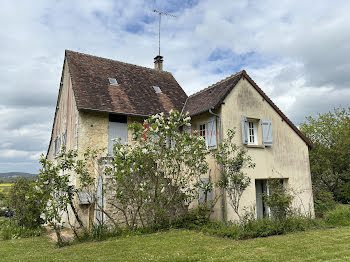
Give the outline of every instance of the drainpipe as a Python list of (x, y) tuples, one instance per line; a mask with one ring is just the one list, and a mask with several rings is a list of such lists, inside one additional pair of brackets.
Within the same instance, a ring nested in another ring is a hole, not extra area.
[[(225, 193), (225, 189), (222, 189), (221, 195), (222, 197), (221, 205), (222, 207), (222, 219), (225, 223), (226, 221), (226, 209)], [(218, 119), (219, 133), (219, 144), (223, 143), (222, 142), (222, 136), (221, 123), (221, 119), (219, 115), (212, 112), (212, 109), (209, 109), (209, 113), (213, 115)], [(221, 179), (223, 176), (223, 167), (221, 163), (220, 165), (220, 173)], [(221, 146), (220, 149), (218, 150), (221, 150)]]

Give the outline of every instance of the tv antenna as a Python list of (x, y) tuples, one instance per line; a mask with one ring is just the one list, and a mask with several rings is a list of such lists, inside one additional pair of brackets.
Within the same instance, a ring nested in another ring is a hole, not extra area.
[(158, 14), (159, 16), (159, 54), (158, 54), (160, 57), (160, 34), (161, 20), (161, 16), (163, 15), (172, 17), (176, 18), (176, 16), (163, 11), (158, 11), (160, 10), (153, 9), (153, 12)]

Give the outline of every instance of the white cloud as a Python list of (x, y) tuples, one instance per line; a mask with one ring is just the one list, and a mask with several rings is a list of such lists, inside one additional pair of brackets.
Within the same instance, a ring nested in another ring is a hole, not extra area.
[[(3, 26), (0, 31), (0, 161), (1, 171), (27, 171), (36, 172), (38, 165), (35, 160), (41, 152), (46, 151), (50, 135), (65, 48), (150, 67), (158, 50), (157, 41), (158, 19), (151, 11), (154, 7), (177, 14), (177, 18), (163, 18), (162, 23), (162, 53), (166, 70), (170, 71), (189, 95), (242, 69), (246, 69), (257, 83), (297, 125), (303, 120), (304, 116), (330, 110), (335, 106), (349, 106), (350, 62), (350, 17), (347, 13), (350, 7), (349, 1), (300, 1), (275, 0), (259, 1), (217, 1), (211, 0), (194, 2), (188, 1), (139, 1), (135, 0), (121, 1), (108, 0), (84, 1), (49, 1), (39, 0), (34, 2), (24, 1), (5, 1), (0, 8), (0, 22)], [(223, 53), (221, 57), (208, 61), (214, 51)]]

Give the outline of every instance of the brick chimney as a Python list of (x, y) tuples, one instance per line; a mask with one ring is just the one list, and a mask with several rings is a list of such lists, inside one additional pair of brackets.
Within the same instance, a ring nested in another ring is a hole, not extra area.
[(163, 57), (159, 55), (155, 57), (154, 60), (154, 69), (161, 71), (163, 71)]

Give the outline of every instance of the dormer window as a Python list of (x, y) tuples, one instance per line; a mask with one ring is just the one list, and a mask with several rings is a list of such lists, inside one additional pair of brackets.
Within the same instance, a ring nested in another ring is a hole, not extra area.
[(117, 86), (119, 85), (117, 79), (115, 78), (108, 78), (110, 85)]
[(155, 92), (155, 93), (159, 94), (162, 93), (162, 89), (161, 91), (160, 87), (156, 86), (153, 86), (153, 88)]

